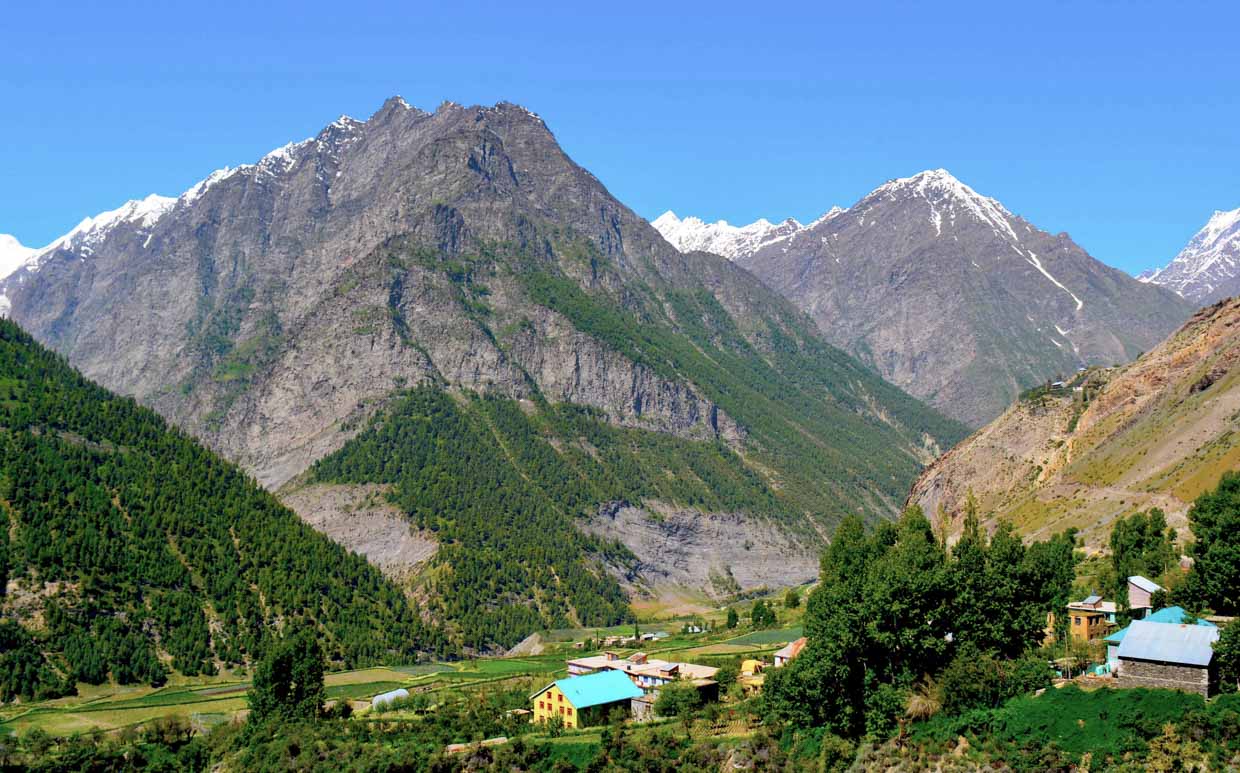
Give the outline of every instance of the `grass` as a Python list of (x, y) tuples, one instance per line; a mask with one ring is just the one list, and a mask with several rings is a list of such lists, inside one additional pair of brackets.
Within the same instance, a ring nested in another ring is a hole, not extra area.
[(730, 645), (760, 645), (790, 642), (801, 637), (803, 630), (801, 626), (788, 627), (790, 628), (757, 631), (739, 636), (728, 640), (724, 643)]
[[(188, 678), (175, 675), (171, 684), (157, 689), (142, 686), (80, 685), (76, 696), (30, 704), (11, 704), (0, 708), (0, 736), (39, 728), (53, 735), (120, 730), (162, 717), (181, 716), (203, 726), (233, 720), (248, 708), (246, 695), (250, 682), (231, 673), (217, 676)], [(483, 685), (517, 679), (551, 679), (565, 674), (565, 659), (589, 653), (573, 649), (543, 655), (508, 658), (482, 658), (468, 661), (371, 668), (330, 673), (325, 676), (327, 699), (365, 701), (378, 694), (402, 687), (418, 687), (436, 692), (474, 689)], [(696, 637), (677, 636), (655, 643), (645, 643), (652, 657), (692, 661), (698, 656), (760, 654), (801, 635), (800, 626), (748, 633), (729, 640), (719, 640), (727, 631)], [(555, 744), (557, 757), (570, 761), (592, 758), (598, 739), (583, 733), (546, 741)], [(632, 634), (632, 625), (615, 628), (618, 633)], [(647, 626), (643, 630), (659, 630), (659, 626)]]

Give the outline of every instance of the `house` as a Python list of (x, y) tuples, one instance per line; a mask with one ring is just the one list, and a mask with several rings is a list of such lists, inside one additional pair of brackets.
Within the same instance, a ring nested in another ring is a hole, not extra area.
[(1117, 607), (1114, 602), (1104, 600), (1098, 595), (1091, 595), (1082, 601), (1069, 603), (1067, 607), (1069, 614), (1069, 628), (1071, 637), (1081, 641), (1088, 641), (1102, 637), (1115, 622)]
[(393, 703), (394, 701), (408, 699), (410, 695), (409, 691), (403, 688), (399, 688), (373, 697), (371, 704), (372, 710), (380, 706)]
[(578, 728), (604, 723), (612, 710), (618, 707), (629, 713), (631, 700), (643, 695), (642, 691), (624, 673), (617, 671), (602, 671), (597, 673), (557, 680), (530, 697), (534, 723), (546, 723), (558, 716), (566, 728)]
[(1118, 654), (1119, 666), (1117, 680), (1119, 687), (1144, 687), (1185, 690), (1208, 697), (1218, 689), (1218, 672), (1213, 657), (1213, 645), (1219, 636), (1219, 628), (1212, 626), (1162, 623), (1143, 620), (1131, 623), (1119, 645)]
[[(1182, 607), (1174, 606), (1161, 609), (1148, 615), (1144, 619), (1148, 622), (1177, 625), (1193, 621), (1185, 619), (1190, 617)], [(1103, 639), (1107, 645), (1107, 665), (1114, 674), (1119, 671), (1119, 647), (1131, 627), (1131, 625), (1112, 633)], [(1197, 625), (1214, 627), (1213, 623), (1203, 619), (1194, 621)]]
[(778, 668), (783, 666), (790, 662), (798, 656), (804, 648), (807, 642), (807, 637), (801, 637), (782, 648), (774, 653), (774, 667)]
[(1144, 619), (1153, 607), (1152, 600), (1154, 593), (1163, 589), (1156, 583), (1143, 576), (1138, 575), (1127, 577), (1128, 605), (1134, 619)]
[(569, 673), (573, 675), (589, 674), (604, 671), (618, 671), (627, 675), (633, 683), (648, 693), (673, 681), (684, 679), (712, 679), (718, 673), (718, 668), (682, 662), (673, 662), (649, 658), (644, 652), (637, 652), (623, 658), (611, 650), (600, 655), (571, 659), (566, 662)]

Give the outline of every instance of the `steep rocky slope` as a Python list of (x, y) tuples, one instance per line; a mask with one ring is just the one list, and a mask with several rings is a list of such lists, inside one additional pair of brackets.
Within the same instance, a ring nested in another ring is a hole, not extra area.
[(1208, 303), (1240, 293), (1240, 208), (1229, 211), (1216, 211), (1205, 225), (1166, 267), (1142, 273), (1139, 280), (1166, 287), (1197, 303)]
[(908, 499), (957, 526), (970, 489), (987, 517), (1012, 520), (1023, 533), (1039, 537), (1074, 525), (1092, 544), (1104, 541), (1115, 518), (1152, 507), (1163, 508), (1171, 524), (1183, 530), (1188, 506), (1200, 493), (1215, 486), (1221, 473), (1240, 464), (1240, 300), (1233, 299), (1202, 309), (1167, 340), (1129, 365), (1113, 369), (1093, 369), (1080, 374), (1064, 388), (1038, 389), (1022, 398), (1001, 416), (940, 458), (921, 475)]
[(1120, 364), (1154, 345), (1190, 315), (1192, 307), (1167, 290), (1146, 285), (1091, 258), (1065, 234), (1048, 234), (939, 169), (886, 183), (846, 210), (834, 210), (809, 226), (736, 256), (736, 260), (812, 316), (827, 339), (876, 368), (885, 378), (967, 424), (978, 426), (998, 415), (1022, 389), (1087, 364)]
[[(708, 500), (691, 487), (663, 502), (657, 476), (673, 475), (663, 437), (690, 444), (736, 474), (753, 475), (772, 503), (739, 514), (755, 528), (797, 534), (796, 560), (812, 568), (813, 543), (846, 511), (882, 517), (893, 513), (922, 464), (963, 434), (960, 429), (821, 339), (808, 319), (741, 268), (712, 254), (678, 252), (564, 154), (540, 118), (514, 104), (468, 108), (448, 103), (427, 114), (394, 97), (365, 123), (342, 117), (314, 138), (279, 149), (253, 164), (213, 174), (177, 199), (150, 198), (85, 224), (0, 284), (15, 317), (99, 381), (148, 403), (254, 473), (266, 486), (285, 489), (308, 520), (343, 538), (359, 530), (327, 524), (341, 499), (337, 485), (393, 484), (379, 468), (343, 460), (329, 479), (302, 476), (315, 461), (339, 450), (412, 387), (448, 390), (466, 402), (459, 419), (496, 468), (528, 476), (528, 463), (508, 458), (505, 437), (471, 401), (482, 394), (540, 411), (526, 446), (565, 454), (579, 436), (559, 434), (559, 405), (591, 408), (585, 430), (619, 426), (640, 433), (621, 459), (623, 490), (662, 506), (702, 512)], [(533, 495), (530, 501), (559, 511), (555, 528), (574, 529), (573, 518), (608, 501), (577, 505)], [(506, 605), (533, 604), (549, 621), (576, 614), (557, 605), (554, 587), (545, 601), (524, 597)], [(459, 482), (476, 473), (463, 462), (445, 473)], [(448, 559), (441, 548), (429, 562), (434, 572)], [(565, 544), (596, 549), (565, 531)], [(375, 555), (404, 551), (383, 541)], [(727, 570), (722, 549), (713, 568)]]

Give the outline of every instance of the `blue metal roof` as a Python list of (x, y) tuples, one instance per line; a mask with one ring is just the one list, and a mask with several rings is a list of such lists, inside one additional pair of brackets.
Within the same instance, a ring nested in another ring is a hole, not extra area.
[[(1188, 614), (1182, 607), (1173, 606), (1161, 609), (1147, 616), (1143, 621), (1177, 625), (1183, 623)], [(1105, 641), (1112, 644), (1120, 644), (1128, 631), (1127, 626), (1106, 637)], [(1195, 623), (1200, 626), (1214, 627), (1214, 624), (1201, 618)]]
[(593, 706), (632, 699), (644, 695), (643, 691), (633, 683), (624, 672), (616, 670), (606, 670), (587, 675), (558, 680), (554, 683), (577, 710)]
[(1146, 591), (1152, 593), (1161, 590), (1161, 586), (1145, 577), (1140, 575), (1135, 575), (1128, 578), (1129, 582)]
[(1090, 595), (1081, 602), (1082, 604), (1089, 605), (1094, 605), (1101, 601), (1102, 597), (1099, 595)]
[(1196, 666), (1208, 666), (1213, 654), (1212, 644), (1218, 639), (1219, 632), (1216, 627), (1208, 626), (1162, 623), (1142, 620), (1132, 622), (1119, 647), (1118, 654), (1119, 659), (1137, 659)]

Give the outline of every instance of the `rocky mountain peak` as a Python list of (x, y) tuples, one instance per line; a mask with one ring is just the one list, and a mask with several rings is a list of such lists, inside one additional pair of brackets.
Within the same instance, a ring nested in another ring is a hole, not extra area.
[(855, 208), (862, 211), (890, 202), (902, 203), (912, 200), (923, 200), (930, 205), (928, 222), (935, 227), (935, 236), (941, 236), (944, 226), (954, 225), (963, 216), (967, 221), (984, 223), (999, 236), (1015, 244), (1020, 241), (1013, 228), (1013, 215), (998, 201), (980, 194), (942, 168), (922, 172), (910, 177), (893, 180), (881, 186), (862, 199)]
[(976, 426), (997, 416), (1023, 388), (1088, 364), (1118, 364), (1153, 345), (1191, 313), (1189, 308), (1171, 293), (1147, 286), (1093, 259), (1064, 234), (1056, 235), (1040, 230), (942, 169), (933, 169), (882, 184), (846, 210), (835, 210), (786, 238), (737, 255), (736, 261), (812, 315), (827, 338), (873, 366), (887, 379), (960, 420)]
[(1165, 267), (1144, 272), (1138, 277), (1141, 281), (1164, 286), (1193, 301), (1205, 303), (1240, 293), (1240, 208), (1228, 211), (1216, 210), (1203, 228), (1196, 233), (1180, 253)]
[(681, 220), (673, 211), (669, 210), (651, 223), (668, 242), (682, 252), (702, 251), (709, 252), (733, 259), (742, 254), (747, 254), (770, 243), (789, 237), (806, 227), (790, 216), (776, 225), (763, 217), (745, 226), (735, 226), (723, 219), (710, 223), (692, 215)]

